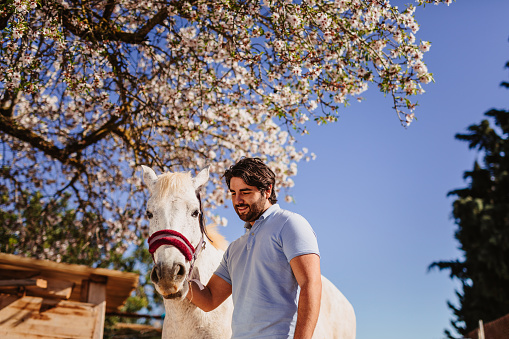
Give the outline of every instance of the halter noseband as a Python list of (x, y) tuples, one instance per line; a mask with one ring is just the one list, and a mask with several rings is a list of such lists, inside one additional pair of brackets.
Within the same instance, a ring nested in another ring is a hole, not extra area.
[[(160, 246), (164, 245), (168, 245), (176, 247), (179, 251), (183, 254), (187, 261), (191, 261), (195, 255), (196, 251), (200, 247), (201, 241), (195, 249), (190, 242), (185, 236), (178, 232), (173, 230), (168, 229), (164, 229), (155, 232), (149, 237), (148, 241), (149, 247), (149, 251), (153, 258), (155, 252)], [(201, 240), (203, 241), (203, 235)]]

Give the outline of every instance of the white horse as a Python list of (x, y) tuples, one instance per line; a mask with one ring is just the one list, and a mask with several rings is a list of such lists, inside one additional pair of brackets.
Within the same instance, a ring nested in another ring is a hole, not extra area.
[[(231, 324), (233, 305), (230, 297), (215, 310), (206, 313), (195, 306), (185, 298), (189, 290), (188, 280), (196, 278), (206, 284), (221, 261), (225, 249), (215, 248), (225, 240), (219, 234), (209, 230), (211, 243), (207, 237), (199, 193), (208, 180), (209, 176), (208, 168), (204, 169), (193, 179), (189, 173), (167, 173), (157, 176), (151, 168), (142, 165), (143, 179), (150, 192), (146, 214), (149, 219), (149, 249), (153, 256), (154, 262), (151, 278), (157, 292), (163, 296), (166, 314), (163, 326), (162, 338), (209, 339), (226, 339), (231, 337)], [(355, 339), (356, 323), (353, 307), (338, 289), (322, 275), (322, 300), (319, 319), (312, 339)]]

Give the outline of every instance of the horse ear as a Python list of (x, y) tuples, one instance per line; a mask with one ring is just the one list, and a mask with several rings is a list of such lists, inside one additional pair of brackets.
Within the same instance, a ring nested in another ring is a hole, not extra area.
[(199, 173), (194, 179), (194, 184), (195, 190), (199, 190), (204, 184), (206, 184), (209, 178), (209, 167), (207, 167), (200, 171)]
[(143, 180), (151, 193), (153, 191), (153, 187), (157, 178), (157, 176), (152, 168), (142, 165), (141, 165), (143, 173)]

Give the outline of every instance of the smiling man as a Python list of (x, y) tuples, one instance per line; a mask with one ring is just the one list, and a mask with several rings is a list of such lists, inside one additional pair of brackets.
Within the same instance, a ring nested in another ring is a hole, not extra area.
[(283, 339), (292, 338), (296, 339), (311, 338), (318, 319), (321, 297), (321, 284), (320, 261), (316, 236), (308, 222), (300, 215), (284, 210), (279, 207), (274, 189), (275, 181), (275, 174), (259, 158), (244, 158), (225, 172), (224, 176), (232, 197), (233, 206), (240, 219), (245, 222), (246, 233), (228, 247), (218, 268), (204, 289), (200, 290), (195, 284), (191, 283), (192, 293), (188, 293), (188, 298), (197, 306), (206, 311), (213, 310), (232, 294), (234, 309), (232, 323), (232, 339), (251, 339), (260, 338)]
[[(236, 212), (243, 221), (248, 222), (247, 228), (250, 228), (254, 223), (272, 204), (271, 199), (267, 199), (262, 193), (263, 189), (259, 189), (255, 186), (249, 186), (241, 177), (233, 177), (230, 179), (229, 188), (231, 193), (233, 205)], [(269, 194), (272, 190), (272, 185), (269, 185)], [(274, 202), (278, 200), (273, 198)]]

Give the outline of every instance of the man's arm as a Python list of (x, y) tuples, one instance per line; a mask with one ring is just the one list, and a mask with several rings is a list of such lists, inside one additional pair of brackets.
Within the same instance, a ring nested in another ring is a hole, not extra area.
[(310, 339), (316, 326), (320, 309), (322, 287), (320, 265), (320, 259), (318, 255), (314, 254), (306, 254), (294, 258), (290, 261), (290, 265), (298, 283), (301, 289), (299, 297), (297, 320), (294, 339)]
[(204, 311), (207, 312), (214, 310), (232, 294), (232, 289), (231, 285), (217, 275), (213, 274), (208, 283), (202, 291), (194, 282), (190, 282), (189, 289), (190, 289), (186, 296), (192, 303)]

